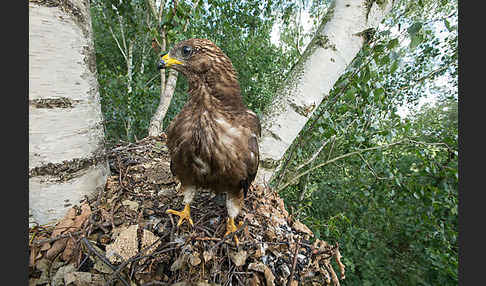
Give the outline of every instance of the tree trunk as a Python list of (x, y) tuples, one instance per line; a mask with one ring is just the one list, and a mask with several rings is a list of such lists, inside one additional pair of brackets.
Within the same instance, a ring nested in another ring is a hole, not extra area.
[(30, 0), (29, 5), (29, 221), (41, 224), (51, 223), (63, 217), (67, 209), (76, 204), (87, 196), (91, 196), (103, 189), (109, 172), (104, 146), (104, 132), (96, 72), (96, 66), (89, 6), (89, 1), (78, 0), (54, 1)]
[(265, 111), (262, 121), (262, 136), (260, 142), (260, 158), (261, 162), (257, 177), (257, 182), (269, 181), (279, 166), (283, 156), (315, 110), (327, 96), (335, 83), (363, 46), (365, 40), (359, 33), (369, 28), (376, 28), (386, 14), (390, 12), (393, 5), (393, 0), (374, 1), (370, 0), (335, 0), (332, 4), (318, 29), (315, 37), (308, 46), (302, 57), (291, 71), (285, 84), (277, 93), (275, 98)]
[(133, 72), (133, 52), (134, 40), (130, 40), (129, 42), (128, 51), (127, 68), (127, 91), (129, 94), (132, 93)]
[[(151, 119), (148, 131), (149, 136), (156, 136), (160, 135), (163, 131), (163, 121), (165, 117), (171, 102), (175, 91), (177, 80), (178, 72), (171, 68), (166, 79), (165, 69), (161, 69), (161, 88), (160, 99), (159, 104), (154, 114)], [(162, 40), (161, 47), (162, 50), (166, 50), (167, 46), (167, 42), (166, 35), (165, 31), (161, 31), (161, 36)], [(161, 1), (159, 8), (158, 21), (160, 22), (162, 17), (162, 13), (165, 6), (165, 1)], [(155, 0), (150, 0), (149, 3), (152, 12), (154, 16), (156, 15), (155, 4)], [(193, 4), (193, 8), (191, 10), (190, 15), (193, 15), (199, 3), (199, 0), (195, 0)], [(187, 31), (189, 20), (189, 16), (185, 21), (183, 27), (183, 34)], [(173, 4), (177, 5), (177, 1)]]
[[(172, 69), (169, 70), (169, 74), (166, 80), (165, 75), (165, 69), (161, 69), (161, 90), (160, 101), (156, 111), (152, 117), (150, 123), (149, 129), (148, 130), (149, 136), (157, 136), (161, 134), (163, 130), (163, 121), (171, 102), (175, 89), (177, 81), (178, 72)], [(167, 84), (163, 85), (165, 81)]]

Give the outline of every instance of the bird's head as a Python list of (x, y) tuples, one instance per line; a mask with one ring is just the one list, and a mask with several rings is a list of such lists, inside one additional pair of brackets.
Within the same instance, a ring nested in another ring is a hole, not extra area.
[(189, 90), (196, 90), (196, 86), (205, 86), (208, 90), (210, 95), (220, 99), (224, 99), (232, 98), (240, 105), (241, 97), (241, 93), (236, 73), (230, 60), (219, 47), (209, 40), (196, 38), (183, 41), (176, 44), (169, 52), (161, 57), (158, 68), (172, 68), (182, 73), (188, 80), (189, 86)]
[(222, 69), (233, 70), (233, 67), (230, 60), (221, 49), (208, 39), (201, 39), (195, 38), (179, 42), (166, 54), (162, 56), (158, 64), (158, 69), (167, 68), (172, 68), (182, 73), (187, 76), (194, 74), (200, 75), (212, 70)]

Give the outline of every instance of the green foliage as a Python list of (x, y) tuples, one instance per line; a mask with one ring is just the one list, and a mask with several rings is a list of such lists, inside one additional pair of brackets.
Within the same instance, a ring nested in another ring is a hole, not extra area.
[(262, 113), (264, 107), (269, 104), (277, 87), (285, 78), (285, 73), (281, 70), (288, 70), (293, 63), (283, 49), (275, 46), (270, 41), (271, 30), (277, 17), (269, 12), (280, 7), (278, 3), (255, 1), (231, 1), (213, 0), (208, 2), (209, 8), (200, 12), (193, 20), (189, 35), (193, 37), (209, 38), (224, 51), (232, 61), (237, 72), (244, 100), (248, 107), (258, 114)]
[[(298, 175), (297, 180), (279, 191), (294, 215), (306, 222), (320, 239), (339, 243), (344, 262), (347, 266), (345, 285), (456, 285), (458, 256), (457, 231), (458, 184), (457, 73), (457, 28), (449, 29), (443, 19), (447, 19), (450, 28), (457, 22), (457, 4), (438, 5), (432, 1), (422, 1), (421, 5), (432, 8), (425, 13), (419, 3), (402, 1), (384, 27), (376, 33), (374, 38), (358, 55), (334, 87), (328, 99), (321, 104), (286, 155), (282, 169), (272, 184), (279, 189)], [(417, 109), (417, 105), (427, 94), (436, 96), (437, 103)], [(417, 110), (402, 118), (397, 112), (400, 104)], [(378, 148), (364, 152), (359, 150), (395, 143), (401, 143), (388, 147)], [(343, 157), (329, 164), (324, 163), (339, 157)], [(316, 160), (307, 162), (314, 155)], [(310, 170), (306, 175), (299, 175)]]
[[(278, 16), (278, 11), (287, 5), (285, 1), (226, 1), (216, 0), (200, 1), (192, 14), (193, 3), (179, 0), (175, 10), (172, 2), (167, 3), (160, 23), (154, 23), (147, 1), (139, 0), (130, 1), (93, 1), (91, 11), (93, 26), (102, 109), (105, 119), (105, 128), (108, 142), (114, 143), (120, 140), (131, 141), (146, 137), (150, 120), (159, 103), (160, 93), (160, 78), (156, 65), (159, 55), (151, 47), (152, 38), (156, 38), (161, 42), (157, 31), (162, 28), (167, 31), (168, 47), (181, 40), (194, 37), (207, 38), (216, 43), (231, 59), (238, 74), (243, 98), (248, 107), (258, 114), (262, 113), (264, 107), (269, 104), (278, 86), (284, 79), (285, 73), (297, 59), (291, 59), (288, 52), (270, 42), (271, 29)], [(184, 77), (179, 76), (175, 92), (168, 112), (164, 120), (165, 127), (180, 110), (187, 99), (187, 83)], [(133, 55), (133, 80), (129, 82), (126, 61), (110, 31), (110, 26), (123, 49), (123, 34), (126, 42), (133, 38), (135, 45)], [(187, 32), (182, 31), (187, 20)], [(132, 86), (132, 92), (128, 92), (128, 85)]]
[[(102, 111), (105, 118), (105, 134), (109, 143), (115, 143), (120, 140), (131, 141), (145, 137), (150, 119), (158, 104), (159, 88), (154, 83), (158, 79), (160, 84), (160, 77), (156, 67), (156, 61), (158, 54), (150, 48), (151, 40), (145, 1), (94, 1), (91, 5), (91, 14), (95, 47), (99, 87)], [(133, 40), (132, 80), (129, 80), (126, 56), (128, 57), (125, 47), (129, 44)], [(119, 43), (114, 40), (109, 28), (111, 28)], [(120, 46), (125, 52), (121, 52)]]
[[(318, 108), (286, 156), (287, 163), (272, 184), (277, 188), (306, 171), (310, 172), (280, 191), (293, 214), (311, 226), (317, 238), (331, 242), (339, 242), (347, 272), (343, 285), (457, 285), (458, 246), (457, 242), (458, 158), (457, 98), (457, 1), (439, 1), (429, 0), (413, 1), (399, 0), (392, 14), (367, 42), (334, 87), (329, 96)], [(302, 1), (238, 1), (206, 0), (193, 7), (191, 1), (178, 1), (177, 7), (166, 7), (161, 23), (154, 23), (146, 1), (92, 1), (92, 16), (102, 108), (108, 140), (114, 142), (120, 140), (131, 141), (145, 137), (150, 119), (158, 106), (160, 91), (160, 76), (156, 66), (159, 55), (149, 46), (162, 27), (168, 34), (169, 45), (186, 38), (199, 37), (212, 39), (230, 57), (238, 73), (244, 101), (253, 110), (261, 115), (292, 67), (298, 60), (328, 10), (330, 1), (324, 0)], [(187, 80), (179, 76), (175, 93), (164, 122), (165, 127), (187, 100)], [(111, 33), (109, 27), (120, 41), (123, 27), (126, 40), (133, 39), (133, 76), (130, 83), (125, 59)], [(306, 11), (313, 17), (314, 27), (305, 33), (301, 15)], [(279, 47), (271, 43), (270, 36), (275, 25), (281, 27)], [(435, 95), (438, 103), (416, 107), (426, 95)], [(401, 106), (407, 106), (413, 110), (408, 116), (401, 117), (398, 111)], [(343, 157), (321, 167), (315, 167), (341, 156)], [(190, 19), (185, 33), (183, 28), (186, 19)], [(315, 155), (315, 160), (307, 161)]]

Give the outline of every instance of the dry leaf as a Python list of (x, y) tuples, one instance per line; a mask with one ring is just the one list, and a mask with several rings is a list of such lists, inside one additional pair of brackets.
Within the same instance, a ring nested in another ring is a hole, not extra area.
[(69, 264), (59, 268), (52, 278), (51, 283), (52, 286), (61, 286), (67, 285), (64, 281), (64, 277), (66, 273), (70, 273), (76, 271), (74, 264)]
[(45, 251), (50, 249), (51, 248), (51, 244), (47, 242), (43, 244), (42, 243), (42, 247), (41, 245), (40, 251)]
[[(92, 257), (94, 260), (94, 264), (93, 269), (94, 269), (101, 273), (105, 273), (110, 274), (114, 272), (114, 270), (108, 266), (105, 262), (95, 255)], [(92, 244), (92, 247), (101, 254), (105, 254), (106, 253), (94, 244)]]
[(139, 203), (135, 201), (128, 200), (124, 200), (122, 203), (122, 205), (126, 206), (130, 209), (134, 211), (137, 211), (139, 207)]
[(310, 229), (305, 225), (303, 224), (298, 220), (293, 223), (293, 228), (298, 231), (304, 233), (311, 235), (309, 236), (314, 236), (314, 235)]
[(182, 268), (184, 265), (186, 261), (186, 254), (182, 254), (174, 261), (170, 268), (171, 271), (173, 272), (178, 270)]
[(231, 250), (229, 255), (232, 261), (236, 266), (240, 266), (244, 265), (248, 255), (247, 251), (243, 250), (241, 250), (237, 252), (232, 252)]
[(344, 280), (345, 278), (345, 266), (341, 261), (342, 255), (340, 253), (339, 248), (337, 248), (335, 253), (336, 261), (339, 267), (341, 274), (341, 280)]
[(91, 273), (83, 272), (69, 272), (64, 275), (64, 281), (65, 285), (68, 285), (72, 283), (75, 285), (91, 285), (92, 280), (91, 279)]
[(52, 259), (64, 249), (66, 245), (68, 238), (63, 238), (54, 242), (54, 243), (50, 249), (46, 252), (46, 258), (51, 259)]
[(75, 239), (69, 238), (71, 239), (68, 239), (67, 243), (62, 255), (62, 260), (68, 262), (72, 258), (73, 254), (76, 244), (74, 240)]
[(258, 272), (262, 272), (262, 274), (265, 270), (265, 265), (261, 262), (252, 262), (254, 263), (250, 263), (248, 267), (249, 270), (253, 270)]
[(190, 256), (189, 261), (190, 262), (192, 266), (196, 266), (200, 264), (201, 263), (201, 259), (198, 257), (200, 256), (196, 254), (198, 253), (194, 253)]
[(326, 260), (325, 265), (327, 269), (330, 274), (332, 282), (334, 286), (340, 286), (340, 283), (338, 278), (331, 264), (327, 261)]
[[(160, 241), (156, 242), (159, 238), (156, 236), (151, 232), (145, 229), (143, 230), (142, 243), (142, 249), (144, 249), (149, 246), (152, 245), (151, 247), (144, 251), (144, 255), (148, 254), (153, 253), (160, 244)], [(140, 265), (144, 263), (148, 258), (139, 260)]]
[(250, 286), (262, 286), (262, 284), (259, 279), (257, 274), (255, 273), (253, 273), (253, 275), (250, 281)]
[(268, 228), (265, 232), (265, 237), (266, 235), (267, 240), (272, 241), (276, 238), (276, 234), (272, 231), (269, 229)]
[(106, 256), (110, 262), (114, 263), (121, 262), (121, 260), (115, 253), (122, 257), (123, 260), (127, 260), (134, 256), (138, 253), (138, 246), (137, 233), (138, 225), (133, 225), (120, 232), (119, 236), (115, 240), (113, 243), (106, 246)]
[(268, 286), (272, 286), (276, 285), (274, 283), (275, 277), (272, 272), (268, 266), (265, 266), (264, 274), (266, 281), (266, 285)]
[(35, 265), (36, 258), (38, 250), (36, 247), (32, 247), (30, 253), (29, 266), (32, 267)]
[(282, 277), (286, 279), (286, 278), (290, 276), (290, 270), (287, 264), (281, 264), (279, 268), (282, 273)]
[(73, 225), (75, 216), (76, 216), (76, 209), (72, 208), (68, 210), (68, 211), (62, 220), (58, 222), (51, 235), (51, 238), (55, 238), (68, 229)]
[(214, 254), (213, 255), (212, 251), (204, 251), (203, 254), (203, 258), (205, 262), (207, 262), (213, 258)]
[(85, 203), (81, 205), (81, 213), (80, 215), (75, 217), (74, 220), (72, 227), (75, 228), (68, 231), (70, 232), (75, 231), (76, 231), (82, 226), (84, 222), (88, 219), (92, 212), (90, 206), (86, 203)]

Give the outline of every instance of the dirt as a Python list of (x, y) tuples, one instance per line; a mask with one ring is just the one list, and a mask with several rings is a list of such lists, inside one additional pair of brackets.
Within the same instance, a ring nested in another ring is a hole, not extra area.
[[(185, 222), (180, 227), (176, 226), (178, 218), (164, 213), (168, 208), (183, 209), (182, 196), (178, 191), (178, 181), (171, 173), (165, 135), (149, 137), (134, 143), (116, 146), (107, 153), (112, 174), (108, 179), (104, 190), (91, 200), (87, 198), (78, 205), (74, 206), (55, 226), (37, 226), (30, 228), (30, 243), (29, 285), (234, 285), (339, 285), (339, 279), (344, 279), (344, 269), (338, 247), (314, 238), (311, 230), (300, 222), (294, 221), (285, 208), (283, 200), (269, 186), (252, 186), (245, 201), (244, 207), (236, 222), (243, 221), (243, 226), (237, 233), (240, 243), (236, 246), (232, 236), (224, 237), (227, 212), (224, 204), (209, 191), (199, 192), (191, 205), (192, 227)], [(336, 259), (340, 277), (335, 273), (330, 259)]]

